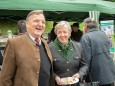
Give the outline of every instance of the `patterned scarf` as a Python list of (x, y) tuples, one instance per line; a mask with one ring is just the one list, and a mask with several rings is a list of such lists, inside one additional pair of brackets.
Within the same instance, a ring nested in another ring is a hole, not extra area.
[(58, 40), (58, 39), (57, 37), (54, 41), (55, 46), (59, 53), (64, 59), (69, 60), (72, 56), (73, 58), (73, 47), (71, 39), (68, 40), (68, 44), (64, 45)]

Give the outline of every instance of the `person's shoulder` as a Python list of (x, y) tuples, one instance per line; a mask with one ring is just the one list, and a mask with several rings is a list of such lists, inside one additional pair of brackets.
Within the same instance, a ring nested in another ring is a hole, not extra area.
[(75, 48), (80, 50), (81, 51), (82, 50), (82, 46), (80, 42), (72, 41), (73, 45)]
[(12, 41), (17, 40), (21, 37), (19, 36), (15, 36), (17, 37), (10, 38), (7, 40)]
[(84, 32), (80, 30), (82, 29), (78, 29), (79, 32)]
[(93, 32), (86, 32), (88, 33), (84, 33), (82, 37), (82, 38), (86, 38), (92, 36)]
[(18, 43), (19, 42), (23, 40), (21, 39), (25, 39), (25, 35), (21, 35), (11, 38), (8, 39), (8, 42)]
[(80, 41), (83, 41), (82, 44), (84, 41), (87, 42), (85, 41), (90, 42), (88, 41), (95, 37), (93, 36), (94, 32), (90, 32), (88, 33), (83, 34), (83, 36), (82, 36)]
[(76, 45), (81, 46), (81, 43), (79, 42), (75, 42), (77, 41), (72, 40), (72, 43)]

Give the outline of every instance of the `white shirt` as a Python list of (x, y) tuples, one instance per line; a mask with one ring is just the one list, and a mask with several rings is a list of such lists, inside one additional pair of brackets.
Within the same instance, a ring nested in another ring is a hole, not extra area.
[[(29, 33), (30, 38), (36, 43), (38, 43), (34, 40), (37, 38), (35, 38), (31, 35)], [(39, 45), (41, 45), (41, 39), (39, 37)]]

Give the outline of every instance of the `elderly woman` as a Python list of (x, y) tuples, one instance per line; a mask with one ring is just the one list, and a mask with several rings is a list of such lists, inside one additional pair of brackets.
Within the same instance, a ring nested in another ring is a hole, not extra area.
[[(58, 37), (54, 40), (55, 41), (49, 44), (53, 58), (53, 69), (54, 69), (56, 85), (58, 86), (62, 85), (60, 86), (67, 86), (71, 84), (71, 86), (77, 86), (80, 85), (76, 82), (80, 79), (79, 78), (84, 76), (86, 74), (88, 67), (86, 63), (83, 58), (82, 51), (82, 49), (79, 43), (76, 42), (71, 40), (70, 38), (71, 34), (71, 29), (70, 24), (66, 21), (60, 21), (55, 27), (55, 29), (54, 29), (57, 36)], [(75, 81), (76, 79), (77, 81)]]

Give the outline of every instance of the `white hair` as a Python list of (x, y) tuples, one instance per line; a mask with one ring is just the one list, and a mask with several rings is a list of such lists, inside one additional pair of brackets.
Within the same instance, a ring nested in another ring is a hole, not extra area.
[(55, 27), (54, 31), (56, 35), (57, 29), (64, 27), (68, 29), (68, 31), (72, 32), (70, 31), (72, 31), (71, 28), (70, 24), (66, 21), (60, 21)]

